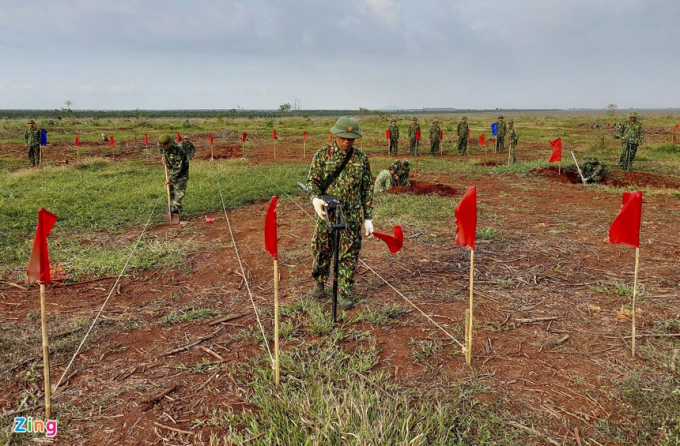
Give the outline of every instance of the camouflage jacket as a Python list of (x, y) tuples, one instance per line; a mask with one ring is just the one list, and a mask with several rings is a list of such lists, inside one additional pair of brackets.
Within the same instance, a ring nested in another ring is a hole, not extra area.
[[(410, 172), (410, 166), (405, 166), (401, 160), (397, 160), (388, 169), (390, 173), (393, 177), (393, 181), (395, 185), (403, 185), (408, 184), (408, 180)], [(394, 175), (398, 176), (398, 180), (394, 180)]]
[(415, 139), (418, 131), (420, 130), (420, 126), (417, 124), (412, 124), (409, 127), (409, 129), (408, 133), (409, 139)]
[(642, 145), (644, 137), (644, 133), (641, 124), (638, 122), (632, 123), (628, 122), (623, 124), (621, 128), (620, 135), (621, 139), (625, 142), (631, 142), (638, 145)]
[(172, 182), (182, 179), (188, 179), (189, 175), (189, 160), (192, 158), (195, 151), (193, 144), (187, 141), (186, 144), (183, 140), (181, 143), (175, 142), (169, 149), (162, 148), (160, 151), (168, 167), (169, 180)]
[(503, 137), (506, 135), (507, 131), (507, 125), (504, 121), (502, 122), (498, 121), (497, 133), (497, 137)]
[(398, 140), (399, 138), (399, 127), (395, 125), (389, 127), (390, 135), (390, 139), (393, 140)]
[(468, 124), (461, 121), (461, 122), (458, 123), (457, 128), (457, 136), (461, 138), (467, 138), (468, 136)]
[(430, 140), (436, 141), (440, 139), (441, 132), (441, 128), (437, 125), (433, 125), (430, 129), (429, 132), (429, 136)]
[(25, 131), (25, 139), (26, 143), (29, 147), (33, 147), (40, 146), (40, 139), (41, 133), (39, 128), (30, 129), (30, 128)]
[[(362, 151), (355, 147), (351, 158), (343, 170), (326, 190), (324, 194), (337, 196), (344, 209), (345, 217), (349, 225), (360, 225), (363, 219), (372, 219), (373, 205), (373, 180), (369, 161), (367, 156)], [(321, 186), (333, 173), (342, 161), (345, 155), (335, 143), (325, 146), (316, 152), (311, 163), (307, 182), (308, 192), (311, 198), (319, 197), (322, 193)]]
[(508, 132), (508, 136), (511, 144), (516, 145), (519, 137), (517, 132), (514, 127), (511, 127)]

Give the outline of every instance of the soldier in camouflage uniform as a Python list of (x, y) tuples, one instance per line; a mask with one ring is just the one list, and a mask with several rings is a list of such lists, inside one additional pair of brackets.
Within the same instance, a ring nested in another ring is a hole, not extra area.
[(40, 141), (40, 130), (35, 127), (35, 123), (32, 119), (27, 123), (29, 127), (25, 132), (25, 140), (26, 146), (28, 150), (28, 154), (31, 167), (41, 164)]
[(374, 188), (374, 195), (380, 192), (383, 192), (391, 188), (393, 184), (392, 185), (393, 180), (389, 170), (383, 169), (376, 178)]
[(510, 160), (510, 164), (516, 164), (516, 150), (518, 139), (518, 134), (514, 127), (514, 120), (510, 119), (508, 122), (509, 151)]
[(595, 157), (587, 157), (584, 161), (581, 171), (583, 176), (587, 183), (596, 183), (604, 181), (608, 172), (607, 166), (603, 164)]
[(466, 155), (467, 151), (469, 128), (467, 122), (467, 116), (463, 116), (457, 126), (457, 135), (459, 139), (458, 142), (458, 151), (459, 155)]
[(503, 122), (504, 118), (501, 114), (498, 118), (497, 133), (496, 148), (497, 146), (497, 153), (502, 153), (504, 150), (504, 141), (507, 130), (506, 122), (505, 124), (504, 120)]
[(638, 148), (643, 144), (644, 134), (641, 124), (637, 122), (637, 112), (632, 111), (629, 116), (629, 123), (624, 123), (621, 127), (620, 134), (620, 138), (622, 142), (621, 149), (621, 154), (618, 165), (625, 170), (628, 154), (628, 147), (630, 143), (630, 162), (629, 167), (632, 166)]
[(431, 146), (430, 155), (434, 156), (439, 155), (440, 149), (440, 145), (441, 129), (438, 125), (438, 120), (433, 120), (433, 123), (429, 131), (429, 135)]
[(418, 150), (419, 141), (417, 140), (417, 136), (420, 131), (420, 127), (417, 122), (417, 118), (413, 118), (412, 122), (409, 128), (408, 134), (410, 142), (410, 154), (413, 156), (419, 155)]
[(189, 162), (195, 154), (195, 148), (188, 138), (184, 138), (182, 142), (175, 142), (173, 138), (169, 135), (164, 135), (159, 137), (158, 141), (163, 163), (168, 169), (168, 183), (170, 186), (171, 208), (171, 212), (180, 214), (183, 212), (182, 201), (184, 197), (189, 176)]
[(409, 178), (410, 170), (410, 162), (407, 158), (402, 160), (397, 160), (390, 166), (388, 170), (392, 178), (392, 186), (397, 186), (406, 187), (410, 186)]
[(389, 154), (396, 156), (398, 152), (399, 128), (396, 124), (396, 120), (392, 118), (391, 123), (389, 128), (390, 134), (389, 150)]
[[(353, 118), (346, 116), (338, 119), (330, 131), (335, 137), (335, 141), (316, 152), (310, 167), (307, 183), (309, 194), (318, 217), (312, 243), (314, 260), (312, 270), (312, 276), (317, 281), (312, 295), (320, 299), (326, 297), (324, 285), (330, 274), (330, 268), (333, 254), (332, 239), (332, 230), (326, 227), (326, 217), (333, 223), (334, 215), (327, 215), (326, 209), (327, 203), (320, 199), (322, 195), (337, 196), (348, 227), (341, 231), (339, 249), (338, 304), (341, 309), (348, 309), (354, 306), (351, 294), (356, 266), (362, 242), (361, 225), (363, 221), (367, 237), (373, 233), (372, 215), (373, 209), (373, 181), (368, 157), (361, 151), (353, 146), (355, 139), (362, 137), (358, 122)], [(322, 189), (342, 164), (350, 150), (352, 151), (347, 163), (327, 187), (325, 191)]]

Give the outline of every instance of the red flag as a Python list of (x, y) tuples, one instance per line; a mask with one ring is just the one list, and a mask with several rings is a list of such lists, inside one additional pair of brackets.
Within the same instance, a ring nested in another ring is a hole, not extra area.
[[(241, 136), (241, 142), (244, 143), (247, 137), (247, 133), (243, 132)], [(273, 139), (277, 139), (276, 134), (274, 129), (274, 132)]]
[(391, 132), (388, 128), (385, 132), (386, 138), (387, 139), (389, 140), (391, 136)]
[(471, 186), (467, 191), (455, 208), (456, 230), (456, 244), (462, 246), (467, 246), (474, 251), (475, 247), (477, 218), (476, 186)]
[(277, 140), (278, 139), (276, 131), (276, 129), (273, 129), (272, 138), (273, 140)]
[(482, 133), (479, 138), (479, 142), (481, 146), (485, 146), (486, 144), (485, 135), (486, 134)]
[(146, 133), (144, 136), (144, 145), (147, 146), (148, 146), (148, 136)]
[(26, 271), (27, 277), (24, 283), (29, 284), (37, 283), (45, 284), (51, 281), (47, 239), (57, 219), (57, 216), (42, 208), (38, 212), (38, 223), (33, 246), (28, 266)]
[(680, 130), (680, 124), (676, 124), (675, 126), (675, 130), (677, 131)]
[(468, 128), (468, 139), (471, 138), (472, 134), (471, 131), (472, 130)]
[(109, 145), (112, 147), (114, 146), (114, 136), (112, 135), (110, 135)]
[(623, 193), (623, 201), (619, 213), (614, 220), (609, 230), (609, 243), (616, 244), (625, 244), (637, 248), (639, 247), (639, 238), (641, 223), (642, 197), (642, 191), (637, 191), (633, 192), (627, 192)]
[(443, 134), (444, 136), (443, 130), (440, 130), (440, 140), (443, 140)]
[(333, 133), (329, 134), (329, 140), (332, 145), (333, 141), (333, 134), (331, 134)]
[(401, 226), (394, 226), (393, 229), (394, 237), (388, 234), (373, 232), (373, 236), (382, 240), (386, 243), (391, 253), (395, 253), (399, 251), (403, 246), (404, 236), (403, 231)]
[(416, 140), (418, 140), (418, 142), (421, 138), (421, 132), (422, 131), (418, 130), (416, 132)]
[(210, 217), (204, 216), (205, 218), (206, 223), (212, 223), (216, 221), (216, 218), (214, 217)]
[(209, 134), (209, 144), (212, 146), (214, 142), (214, 138), (212, 134)]
[(268, 253), (269, 253), (273, 256), (274, 260), (277, 260), (277, 217), (276, 212), (278, 196), (272, 196), (265, 220), (265, 247)]
[(307, 142), (307, 132), (305, 131), (303, 131), (303, 141), (306, 142)]
[(75, 144), (78, 148), (79, 147), (81, 146), (79, 136), (78, 134), (75, 139)]
[(611, 129), (611, 123), (608, 123), (607, 125), (607, 129)]
[(560, 137), (555, 140), (550, 142), (550, 143), (553, 148), (553, 150), (548, 162), (561, 162), (561, 158), (562, 144), (561, 137)]
[(181, 142), (182, 140), (182, 138), (179, 132), (176, 132), (176, 142)]

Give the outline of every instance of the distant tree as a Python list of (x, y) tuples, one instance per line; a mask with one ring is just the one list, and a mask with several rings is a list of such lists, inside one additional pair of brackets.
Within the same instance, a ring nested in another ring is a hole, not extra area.
[(607, 105), (608, 114), (610, 117), (614, 117), (617, 109), (618, 108), (616, 104), (611, 103)]
[(362, 115), (368, 114), (369, 110), (368, 109), (363, 107), (359, 107), (359, 114)]
[(292, 105), (289, 103), (285, 103), (281, 105), (280, 104), (279, 111), (283, 114), (291, 110), (292, 109)]

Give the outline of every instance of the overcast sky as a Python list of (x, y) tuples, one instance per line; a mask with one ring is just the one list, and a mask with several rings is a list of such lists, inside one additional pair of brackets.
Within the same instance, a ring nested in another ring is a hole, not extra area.
[(508, 108), (604, 108), (612, 102), (622, 109), (680, 107), (680, 0), (343, 0), (0, 0), (0, 108), (62, 108), (69, 99), (74, 109), (270, 109), (300, 99), (300, 109), (380, 109), (391, 105), (403, 108), (446, 107), (479, 109)]

